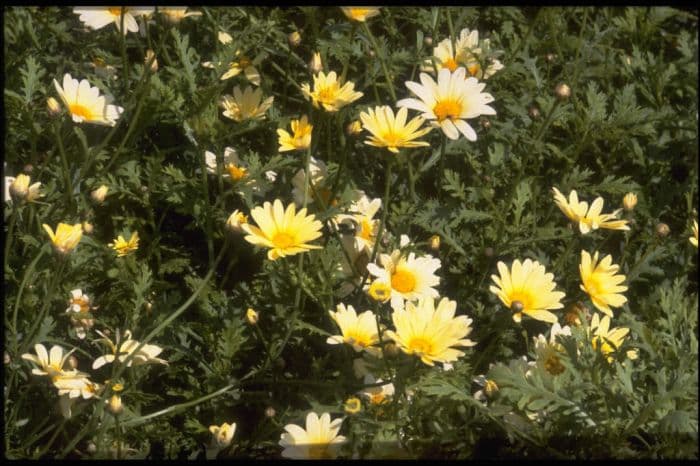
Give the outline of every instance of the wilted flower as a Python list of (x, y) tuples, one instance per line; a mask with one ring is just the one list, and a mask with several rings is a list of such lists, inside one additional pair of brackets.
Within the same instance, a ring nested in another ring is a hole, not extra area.
[(490, 291), (498, 296), (504, 305), (514, 311), (513, 320), (520, 323), (523, 313), (534, 319), (546, 322), (553, 323), (557, 321), (557, 316), (547, 310), (559, 309), (563, 307), (561, 301), (565, 295), (563, 292), (553, 291), (556, 285), (553, 274), (545, 272), (545, 267), (538, 262), (527, 259), (522, 263), (518, 260), (513, 261), (511, 271), (504, 263), (499, 261), (497, 265), (500, 276), (494, 275), (490, 276), (497, 286), (490, 286)]
[(75, 350), (75, 348), (69, 352), (64, 354), (64, 349), (58, 345), (53, 345), (49, 353), (43, 344), (34, 344), (36, 355), (28, 353), (22, 354), (21, 358), (29, 361), (36, 365), (32, 370), (32, 374), (53, 378), (64, 373), (64, 367), (70, 356)]
[(340, 448), (346, 441), (345, 437), (338, 434), (344, 419), (340, 418), (332, 421), (329, 413), (324, 413), (319, 417), (315, 412), (309, 412), (306, 418), (306, 429), (294, 424), (289, 424), (284, 427), (286, 433), (282, 434), (279, 443), (284, 449), (281, 454), (283, 457), (297, 459), (312, 459), (335, 458)]
[(308, 243), (321, 236), (322, 223), (315, 219), (314, 215), (306, 215), (307, 209), (303, 208), (297, 214), (294, 203), (289, 204), (285, 210), (281, 201), (277, 198), (273, 204), (266, 201), (262, 207), (258, 206), (251, 210), (251, 215), (258, 226), (247, 223), (242, 225), (243, 230), (248, 234), (244, 239), (252, 244), (271, 248), (268, 252), (268, 259), (273, 260), (286, 256), (293, 255), (313, 249), (318, 249), (322, 247)]
[(478, 375), (472, 381), (482, 388), (473, 394), (474, 398), (479, 401), (486, 403), (488, 399), (495, 397), (499, 390), (499, 388), (497, 384), (494, 380), (486, 378), (484, 375)]
[(555, 187), (552, 187), (555, 202), (562, 212), (574, 223), (578, 223), (579, 229), (582, 234), (586, 234), (593, 230), (600, 228), (618, 230), (629, 230), (628, 220), (618, 220), (617, 216), (622, 209), (618, 209), (610, 214), (601, 214), (604, 203), (603, 197), (599, 197), (595, 199), (589, 208), (587, 202), (583, 201), (579, 202), (577, 194), (575, 190), (571, 191), (568, 202), (562, 193)]
[(72, 225), (62, 223), (58, 223), (55, 234), (49, 225), (43, 224), (42, 226), (49, 236), (55, 251), (62, 255), (66, 255), (76, 248), (82, 237), (83, 230), (80, 223)]
[(337, 306), (337, 312), (329, 311), (331, 317), (341, 330), (342, 335), (334, 335), (327, 338), (327, 344), (339, 344), (346, 343), (350, 345), (356, 352), (367, 351), (372, 354), (377, 355), (381, 351), (376, 346), (379, 342), (379, 334), (376, 317), (372, 312), (368, 310), (358, 315), (352, 305), (346, 305), (339, 303)]
[(310, 85), (307, 83), (302, 84), (301, 88), (304, 95), (307, 100), (311, 99), (315, 108), (322, 108), (329, 112), (335, 112), (363, 96), (363, 93), (355, 91), (353, 82), (347, 82), (341, 86), (341, 82), (338, 79), (336, 73), (332, 71), (326, 75), (320, 70), (314, 77), (313, 93), (310, 89)]
[[(326, 204), (334, 202), (330, 199), (331, 191), (323, 185), (328, 177), (328, 171), (327, 167), (323, 161), (317, 159), (312, 156), (309, 161), (309, 170), (310, 174), (308, 187), (306, 193), (306, 201), (308, 205), (316, 201), (314, 193)], [(304, 169), (300, 169), (291, 180), (293, 185), (292, 194), (295, 204), (299, 207), (304, 204), (304, 194), (306, 173)]]
[(44, 195), (39, 192), (42, 182), (37, 182), (30, 185), (31, 179), (28, 175), (20, 174), (15, 177), (6, 177), (6, 183), (9, 183), (9, 194), (18, 201), (26, 200), (27, 202), (31, 202)]
[(343, 12), (348, 19), (359, 22), (364, 22), (368, 19), (372, 17), (376, 16), (380, 14), (380, 7), (340, 7)]
[[(111, 354), (107, 354), (99, 357), (93, 362), (92, 369), (97, 369), (106, 364), (112, 363), (117, 357), (120, 362), (124, 362), (136, 349), (140, 344), (138, 341), (131, 339), (131, 331), (127, 329), (124, 333), (124, 341), (120, 341), (119, 332), (117, 332), (116, 344), (103, 333), (97, 330), (97, 333), (103, 337), (94, 341), (102, 343), (111, 351)], [(158, 346), (150, 344), (145, 344), (130, 360), (127, 364), (127, 367), (152, 363), (169, 364), (164, 360), (156, 357), (164, 350)]]
[(281, 128), (277, 129), (278, 139), (279, 145), (280, 143), (279, 151), (303, 150), (309, 148), (311, 144), (311, 140), (313, 125), (309, 124), (307, 115), (303, 115), (300, 120), (292, 120), (291, 123), (292, 134)]
[(611, 307), (620, 307), (627, 301), (626, 297), (621, 293), (627, 290), (627, 286), (620, 285), (626, 279), (625, 275), (618, 275), (619, 266), (612, 263), (612, 255), (607, 255), (599, 262), (599, 254), (597, 250), (593, 257), (586, 251), (581, 251), (581, 262), (579, 266), (582, 283), (579, 287), (590, 296), (591, 300), (595, 307), (612, 318), (613, 314)]
[[(379, 405), (387, 402), (394, 396), (395, 388), (392, 383), (385, 383), (381, 385), (365, 388), (358, 393), (368, 401), (371, 405)], [(364, 384), (367, 385), (375, 384), (385, 382), (381, 379), (375, 379), (372, 374), (365, 374), (364, 379)]]
[(139, 27), (134, 16), (143, 15), (150, 15), (155, 9), (151, 7), (132, 7), (127, 6), (123, 7), (74, 7), (73, 13), (80, 15), (79, 18), (84, 24), (92, 29), (98, 30), (112, 23), (116, 24), (117, 30), (120, 30), (122, 20), (121, 17), (123, 8), (124, 12), (123, 22), (125, 29), (122, 34), (127, 34), (127, 32), (139, 32)]
[(229, 95), (224, 95), (221, 101), (221, 105), (224, 110), (223, 115), (238, 122), (250, 119), (263, 119), (267, 110), (271, 107), (274, 99), (272, 96), (262, 101), (262, 90), (258, 88), (254, 90), (248, 85), (243, 92), (240, 87), (236, 86), (233, 91), (233, 96)]
[(121, 234), (116, 238), (113, 243), (108, 244), (108, 246), (114, 249), (117, 253), (117, 257), (122, 257), (127, 255), (137, 250), (139, 245), (139, 239), (138, 232), (134, 231), (127, 242)]
[(565, 350), (563, 346), (557, 342), (557, 336), (562, 335), (571, 336), (571, 329), (567, 326), (563, 327), (557, 322), (551, 326), (549, 341), (545, 336), (541, 334), (534, 338), (535, 350), (537, 357), (536, 363), (547, 372), (553, 375), (557, 375), (563, 372), (565, 368), (561, 362), (560, 356)]
[(419, 129), (425, 121), (422, 117), (418, 116), (414, 118), (406, 125), (407, 111), (405, 107), (398, 110), (396, 117), (390, 106), (379, 106), (374, 109), (370, 108), (360, 114), (364, 129), (373, 134), (365, 142), (366, 144), (378, 147), (385, 147), (390, 151), (394, 153), (398, 153), (400, 148), (411, 148), (425, 146), (429, 146), (428, 142), (415, 140), (431, 131), (431, 127)]
[(194, 16), (201, 16), (203, 12), (199, 11), (193, 11), (187, 12), (188, 7), (159, 7), (158, 12), (164, 15), (169, 22), (174, 23), (178, 23), (183, 19), (187, 17)]
[(632, 211), (635, 207), (637, 203), (638, 199), (637, 200), (637, 195), (631, 192), (628, 192), (623, 198), (623, 205), (624, 209), (628, 211)]
[(476, 141), (477, 137), (476, 132), (465, 120), (475, 118), (481, 115), (495, 115), (496, 111), (486, 104), (495, 101), (491, 94), (480, 92), (485, 88), (485, 83), (479, 83), (476, 78), (470, 77), (465, 79), (466, 69), (459, 67), (454, 73), (446, 68), (439, 70), (437, 84), (427, 73), (420, 73), (421, 84), (410, 81), (406, 82), (406, 87), (414, 93), (419, 98), (406, 98), (397, 102), (397, 106), (409, 108), (423, 112), (422, 117), (430, 121), (434, 127), (440, 127), (447, 137), (454, 140), (458, 139), (460, 132), (470, 141)]
[(79, 123), (83, 122), (109, 126), (115, 126), (117, 120), (123, 111), (122, 107), (111, 105), (111, 97), (107, 96), (101, 96), (98, 87), (92, 87), (86, 79), (79, 82), (77, 79), (73, 79), (70, 74), (66, 73), (63, 79), (63, 87), (54, 78), (53, 83), (61, 99), (71, 115), (74, 122)]
[(472, 340), (464, 338), (472, 331), (471, 322), (473, 320), (464, 315), (455, 318), (456, 302), (442, 297), (436, 309), (433, 297), (420, 298), (417, 305), (411, 302), (406, 302), (405, 309), (394, 310), (391, 317), (397, 331), (387, 330), (386, 335), (393, 340), (403, 352), (419, 357), (423, 363), (432, 366), (437, 362), (446, 363), (455, 361), (465, 353), (452, 347), (467, 347), (477, 345)]

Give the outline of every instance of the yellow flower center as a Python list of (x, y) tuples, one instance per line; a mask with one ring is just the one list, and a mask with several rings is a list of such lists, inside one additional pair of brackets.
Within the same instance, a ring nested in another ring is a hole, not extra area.
[(461, 102), (454, 100), (445, 100), (437, 102), (437, 103), (433, 109), (433, 112), (436, 116), (439, 121), (443, 121), (447, 118), (454, 119), (458, 119), (461, 113), (462, 107)]
[(383, 392), (379, 392), (377, 393), (373, 393), (370, 397), (370, 401), (371, 403), (376, 405), (381, 404), (386, 400), (386, 397)]
[(563, 373), (565, 368), (557, 356), (552, 355), (545, 361), (544, 366), (546, 371), (553, 375), (557, 375)]
[(444, 62), (443, 63), (443, 67), (447, 68), (448, 69), (452, 72), (454, 72), (459, 65), (458, 64), (454, 59), (454, 58), (451, 57)]
[(318, 100), (324, 103), (331, 103), (336, 100), (337, 91), (334, 85), (321, 88), (318, 92)]
[(294, 237), (284, 232), (279, 232), (272, 238), (272, 242), (276, 248), (283, 249), (289, 248), (295, 244)]
[(247, 169), (242, 167), (238, 167), (234, 164), (230, 164), (227, 166), (227, 170), (232, 180), (237, 181), (243, 178), (247, 175)]
[(359, 335), (355, 333), (348, 332), (345, 337), (345, 341), (349, 344), (359, 346), (363, 348), (370, 346), (371, 343), (369, 335)]
[(594, 273), (589, 275), (585, 281), (584, 286), (588, 294), (592, 296), (596, 296), (604, 294), (603, 285), (599, 279), (598, 281), (598, 275)]
[(475, 76), (480, 70), (481, 68), (479, 64), (477, 63), (473, 63), (467, 66), (467, 70), (471, 76)]
[(529, 310), (533, 309), (534, 300), (530, 293), (524, 290), (521, 290), (512, 292), (509, 296), (511, 304), (516, 301), (519, 301), (522, 305), (522, 310)]
[(71, 300), (71, 305), (78, 305), (80, 308), (80, 312), (85, 312), (89, 311), (89, 302), (83, 297), (79, 297)]
[[(108, 8), (109, 13), (115, 16), (121, 16), (121, 12), (122, 8), (120, 7), (112, 7)], [(125, 10), (126, 11), (127, 11), (126, 7)]]
[(420, 337), (414, 337), (408, 342), (407, 348), (410, 353), (414, 353), (420, 356), (421, 355), (428, 354), (432, 353), (432, 342), (424, 338)]
[(401, 293), (407, 293), (412, 291), (415, 289), (416, 281), (415, 276), (410, 271), (402, 270), (398, 270), (391, 276), (391, 282), (392, 288), (396, 290)]
[(360, 230), (357, 235), (358, 236), (366, 240), (370, 240), (370, 239), (372, 235), (372, 227), (370, 223), (367, 219), (362, 219), (360, 226)]
[(92, 112), (86, 107), (79, 104), (73, 104), (69, 106), (69, 110), (72, 114), (83, 118), (87, 120), (92, 119)]

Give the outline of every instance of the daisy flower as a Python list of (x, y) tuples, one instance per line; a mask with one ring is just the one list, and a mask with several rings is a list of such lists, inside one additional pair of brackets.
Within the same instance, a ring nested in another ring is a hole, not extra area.
[(114, 249), (117, 253), (117, 257), (122, 257), (128, 255), (133, 252), (137, 250), (139, 245), (139, 239), (138, 232), (133, 232), (128, 242), (121, 234), (116, 238), (113, 243), (108, 244), (108, 246)]
[(228, 424), (229, 423), (224, 423), (220, 426), (213, 425), (209, 426), (209, 430), (212, 434), (212, 446), (219, 449), (223, 449), (227, 447), (231, 444), (233, 438), (236, 430), (236, 423)]
[[(316, 201), (315, 193), (324, 203), (328, 204), (332, 200), (330, 199), (331, 191), (324, 184), (328, 178), (328, 169), (324, 162), (311, 156), (309, 162), (309, 168), (310, 176), (308, 189), (306, 192), (306, 203), (310, 204)], [(305, 169), (300, 169), (291, 180), (293, 185), (292, 194), (295, 204), (299, 207), (304, 204), (305, 173)]]
[(279, 147), (279, 152), (297, 150), (303, 150), (309, 148), (311, 144), (311, 140), (313, 125), (309, 124), (307, 115), (303, 115), (300, 120), (292, 120), (291, 123), (292, 134), (281, 128), (277, 129)]
[[(385, 383), (381, 385), (371, 387), (367, 387), (357, 393), (373, 405), (379, 405), (388, 402), (395, 393), (395, 388), (393, 383)], [(375, 379), (372, 374), (365, 374), (364, 379), (364, 384), (367, 385), (376, 384), (384, 382), (382, 379)]]
[[(118, 358), (120, 362), (124, 362), (136, 349), (140, 343), (132, 339), (130, 330), (124, 331), (124, 339), (122, 342), (117, 331), (116, 345), (111, 339), (98, 330), (96, 332), (103, 337), (94, 341), (97, 343), (103, 343), (112, 353), (98, 357), (93, 363), (92, 369), (97, 369), (106, 364), (111, 363)], [(130, 360), (127, 364), (127, 367), (152, 363), (169, 364), (164, 360), (156, 357), (164, 350), (157, 345), (145, 344)]]
[(549, 339), (541, 334), (533, 338), (534, 342), (535, 352), (537, 356), (536, 361), (537, 365), (552, 375), (557, 375), (564, 372), (565, 368), (561, 362), (560, 355), (565, 352), (564, 348), (557, 340), (557, 336), (562, 335), (571, 336), (571, 329), (567, 326), (561, 327), (557, 321), (551, 327)]
[[(614, 328), (610, 329), (611, 318), (607, 314), (601, 319), (599, 314), (595, 313), (592, 318), (589, 330), (589, 335), (594, 350), (599, 350), (606, 358), (610, 364), (614, 359), (612, 355), (623, 343), (629, 333), (629, 329), (624, 327)], [(629, 359), (636, 359), (638, 355), (636, 350), (629, 350), (626, 354)]]
[[(338, 215), (336, 219), (338, 223), (352, 225), (354, 228), (354, 234), (351, 238), (351, 243), (347, 249), (354, 249), (358, 251), (366, 251), (371, 253), (378, 233), (380, 220), (374, 218), (381, 206), (382, 200), (377, 198), (370, 200), (363, 192), (360, 198), (352, 203), (349, 209), (350, 213)], [(346, 240), (344, 235), (343, 240)]]
[[(235, 57), (234, 61), (230, 62), (227, 68), (220, 78), (221, 81), (227, 80), (236, 76), (243, 72), (246, 78), (255, 86), (260, 86), (261, 82), (260, 74), (257, 68), (262, 61), (266, 56), (263, 52), (251, 60), (248, 56), (242, 54), (240, 50), (235, 51)], [(217, 62), (216, 65), (212, 62), (209, 61), (201, 63), (203, 67), (213, 69), (221, 66), (221, 62)], [(230, 36), (224, 36), (220, 35), (219, 39), (222, 43), (226, 44)]]
[(616, 210), (610, 214), (601, 214), (604, 203), (603, 197), (599, 197), (595, 199), (589, 209), (587, 201), (579, 201), (578, 196), (575, 190), (571, 191), (568, 202), (564, 196), (556, 187), (552, 187), (555, 202), (562, 212), (574, 223), (578, 223), (579, 229), (582, 234), (586, 234), (593, 230), (600, 228), (618, 230), (629, 230), (628, 220), (618, 220), (617, 215), (621, 212), (621, 208)]
[(321, 236), (322, 223), (315, 219), (314, 215), (306, 215), (306, 207), (297, 212), (294, 204), (289, 204), (285, 210), (281, 201), (277, 199), (272, 204), (266, 201), (262, 207), (258, 206), (251, 210), (251, 215), (258, 226), (249, 223), (240, 225), (246, 233), (245, 240), (252, 244), (270, 248), (267, 255), (269, 260), (273, 260), (307, 251), (313, 249), (318, 249), (322, 247), (308, 243)]
[(34, 348), (36, 355), (29, 353), (22, 354), (21, 358), (34, 364), (35, 366), (32, 370), (32, 374), (42, 376), (46, 376), (53, 378), (64, 373), (63, 368), (71, 354), (77, 349), (75, 348), (69, 352), (64, 354), (64, 349), (58, 345), (53, 345), (49, 353), (43, 344), (35, 344)]
[(242, 226), (243, 224), (247, 224), (249, 220), (248, 216), (236, 209), (229, 217), (226, 223), (227, 228), (231, 231), (235, 233), (244, 233)]
[(272, 96), (262, 101), (262, 89), (258, 88), (254, 90), (248, 85), (243, 92), (240, 87), (236, 86), (233, 91), (233, 96), (229, 95), (224, 95), (220, 103), (221, 106), (224, 110), (223, 115), (238, 122), (250, 119), (263, 119), (267, 110), (271, 107), (274, 97)]
[(372, 109), (370, 108), (360, 114), (360, 118), (363, 124), (364, 129), (373, 134), (365, 142), (366, 144), (377, 147), (385, 147), (390, 151), (394, 153), (398, 153), (401, 147), (409, 148), (425, 146), (429, 146), (428, 142), (414, 140), (432, 131), (431, 127), (419, 129), (425, 121), (422, 117), (418, 116), (406, 124), (407, 114), (407, 110), (405, 107), (398, 110), (396, 117), (390, 106), (379, 106)]
[(322, 70), (318, 74), (314, 75), (313, 91), (311, 91), (309, 83), (305, 83), (301, 85), (302, 92), (307, 100), (311, 99), (315, 108), (322, 108), (329, 112), (334, 112), (362, 97), (364, 93), (355, 91), (353, 82), (347, 82), (341, 85), (336, 73), (332, 71), (326, 75)]
[(693, 220), (693, 226), (692, 230), (693, 232), (693, 236), (689, 237), (689, 242), (697, 248), (698, 248), (698, 224), (696, 220)]
[(31, 184), (31, 180), (30, 176), (24, 174), (20, 174), (15, 177), (5, 177), (6, 199), (11, 201), (13, 197), (20, 201), (25, 200), (31, 202), (43, 196), (39, 191), (41, 187), (42, 183), (38, 182)]
[(187, 11), (188, 7), (159, 7), (158, 12), (164, 15), (169, 22), (174, 23), (178, 23), (183, 19), (187, 17), (198, 16), (202, 16), (202, 11)]
[(123, 108), (110, 104), (111, 98), (107, 96), (101, 96), (98, 87), (92, 87), (86, 79), (80, 81), (72, 78), (70, 74), (66, 73), (63, 79), (63, 87), (54, 79), (53, 83), (62, 101), (70, 113), (72, 118), (75, 123), (89, 123), (110, 126), (115, 126), (117, 120), (123, 112)]
[(134, 16), (145, 15), (150, 15), (155, 9), (151, 7), (128, 7), (130, 6), (118, 7), (76, 7), (72, 9), (74, 13), (80, 15), (78, 19), (91, 29), (98, 30), (112, 23), (116, 25), (117, 30), (120, 30), (122, 19), (121, 20), (122, 8), (124, 9), (124, 16), (123, 21), (125, 29), (122, 33), (125, 35), (129, 32), (139, 32), (139, 27)]
[(319, 417), (315, 412), (309, 412), (306, 418), (306, 429), (294, 424), (289, 424), (284, 427), (286, 433), (282, 433), (279, 445), (284, 448), (281, 454), (284, 458), (301, 459), (312, 459), (335, 458), (341, 446), (347, 442), (345, 437), (338, 434), (344, 418), (339, 418), (332, 421), (329, 413), (324, 413)]
[(545, 267), (538, 262), (527, 259), (522, 263), (518, 260), (513, 261), (510, 271), (504, 263), (499, 261), (497, 265), (500, 276), (494, 275), (490, 276), (497, 286), (490, 286), (490, 291), (498, 296), (502, 303), (514, 312), (513, 317), (514, 322), (520, 322), (523, 313), (534, 319), (551, 323), (557, 322), (557, 316), (548, 310), (564, 308), (561, 302), (565, 294), (561, 292), (552, 290), (556, 287), (553, 274), (545, 272)]
[(403, 307), (404, 300), (413, 301), (426, 297), (437, 298), (439, 293), (434, 287), (441, 281), (435, 272), (441, 265), (440, 260), (429, 255), (417, 257), (412, 251), (407, 257), (402, 255), (400, 250), (394, 250), (391, 255), (381, 254), (379, 260), (381, 267), (375, 264), (368, 264), (367, 269), (372, 276), (376, 277), (376, 281), (381, 282), (391, 287), (391, 308), (396, 309)]
[(479, 83), (476, 78), (470, 77), (465, 79), (466, 69), (459, 67), (454, 73), (445, 67), (439, 71), (437, 83), (427, 73), (420, 73), (421, 84), (410, 81), (406, 82), (406, 87), (419, 97), (413, 98), (401, 99), (396, 106), (409, 108), (423, 112), (422, 117), (430, 121), (433, 126), (440, 127), (447, 137), (454, 140), (458, 139), (460, 132), (470, 141), (476, 141), (477, 137), (476, 132), (465, 120), (475, 118), (481, 115), (495, 115), (496, 111), (487, 104), (495, 100), (490, 94), (480, 92), (485, 88), (485, 83)]
[(387, 330), (386, 335), (393, 340), (401, 350), (407, 354), (419, 357), (423, 363), (432, 366), (437, 362), (448, 363), (455, 361), (465, 353), (452, 347), (469, 347), (477, 344), (473, 341), (465, 338), (471, 331), (471, 319), (464, 315), (455, 318), (456, 302), (443, 297), (436, 306), (433, 297), (427, 297), (419, 300), (417, 305), (407, 301), (405, 309), (394, 310), (392, 318), (396, 331)]
[(590, 296), (592, 302), (600, 311), (612, 318), (613, 314), (611, 307), (620, 307), (628, 300), (621, 293), (627, 290), (627, 286), (620, 285), (626, 279), (625, 275), (618, 275), (619, 266), (612, 263), (612, 255), (605, 256), (601, 261), (598, 260), (599, 254), (597, 250), (593, 257), (586, 251), (581, 251), (581, 262), (579, 267), (582, 283), (579, 287)]
[(380, 349), (375, 346), (379, 343), (379, 331), (377, 325), (376, 316), (369, 310), (358, 315), (352, 305), (345, 306), (341, 303), (337, 305), (337, 312), (329, 311), (331, 317), (341, 330), (342, 335), (334, 335), (328, 338), (326, 342), (333, 345), (345, 343), (349, 344), (357, 353), (365, 350), (372, 354), (376, 355), (380, 353)]
[(59, 223), (55, 233), (48, 224), (43, 224), (42, 226), (49, 236), (55, 251), (62, 255), (66, 255), (76, 248), (82, 237), (83, 229), (80, 223), (72, 225), (63, 223)]
[(368, 19), (372, 17), (376, 16), (380, 14), (380, 7), (340, 7), (343, 12), (348, 19), (359, 22), (364, 22)]

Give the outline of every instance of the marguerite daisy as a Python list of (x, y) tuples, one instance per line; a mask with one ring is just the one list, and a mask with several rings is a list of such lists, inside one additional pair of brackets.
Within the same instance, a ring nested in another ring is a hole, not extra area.
[(377, 147), (385, 147), (390, 151), (394, 153), (398, 153), (400, 148), (411, 148), (415, 147), (428, 146), (428, 142), (415, 140), (431, 131), (431, 127), (419, 129), (423, 124), (425, 120), (419, 116), (414, 118), (406, 125), (407, 113), (407, 109), (403, 108), (399, 109), (395, 117), (393, 110), (388, 106), (379, 106), (374, 109), (370, 108), (360, 114), (360, 118), (363, 124), (364, 129), (373, 134), (364, 143)]
[(587, 202), (583, 201), (579, 202), (577, 194), (575, 190), (571, 190), (568, 201), (564, 196), (556, 187), (552, 187), (555, 202), (562, 212), (574, 223), (578, 223), (579, 229), (582, 234), (586, 234), (593, 230), (600, 228), (618, 230), (629, 230), (628, 220), (618, 220), (617, 216), (621, 210), (620, 208), (609, 214), (601, 214), (604, 203), (603, 197), (597, 197), (589, 207)]
[(233, 91), (233, 96), (229, 95), (224, 95), (221, 100), (220, 105), (224, 110), (223, 115), (238, 122), (250, 119), (261, 119), (265, 118), (265, 114), (273, 103), (274, 97), (272, 96), (262, 101), (262, 89), (258, 88), (254, 90), (248, 85), (243, 92), (237, 85)]
[(53, 83), (61, 99), (70, 113), (74, 122), (79, 123), (83, 122), (109, 126), (114, 126), (123, 111), (122, 107), (110, 105), (111, 98), (107, 96), (101, 96), (98, 88), (90, 86), (89, 82), (85, 78), (81, 81), (74, 79), (67, 72), (63, 79), (63, 86), (60, 86), (54, 78)]
[(626, 279), (625, 275), (617, 274), (619, 270), (619, 266), (612, 263), (612, 255), (607, 255), (599, 262), (599, 254), (597, 250), (593, 257), (586, 251), (581, 251), (581, 262), (579, 266), (582, 283), (579, 287), (590, 296), (591, 300), (595, 307), (608, 316), (612, 317), (613, 313), (610, 307), (620, 307), (627, 301), (626, 297), (621, 293), (627, 290), (627, 286), (620, 285)]
[(346, 437), (338, 435), (343, 419), (339, 418), (332, 421), (329, 413), (324, 413), (319, 417), (315, 412), (309, 412), (306, 418), (306, 429), (294, 424), (289, 424), (284, 427), (286, 433), (281, 434), (279, 445), (283, 447), (282, 456), (287, 458), (298, 459), (312, 459), (335, 458), (340, 448), (346, 441)]
[(329, 112), (334, 112), (363, 96), (363, 93), (355, 91), (353, 82), (347, 82), (341, 85), (336, 73), (332, 71), (326, 75), (322, 70), (318, 74), (314, 75), (313, 91), (312, 92), (308, 83), (302, 84), (301, 88), (304, 95), (307, 100), (311, 99), (315, 108), (322, 108)]
[(376, 346), (379, 342), (379, 334), (376, 317), (371, 311), (365, 311), (358, 315), (352, 305), (346, 305), (339, 303), (337, 306), (337, 312), (329, 311), (331, 317), (341, 330), (342, 335), (333, 335), (327, 339), (327, 344), (339, 344), (346, 343), (350, 345), (356, 352), (367, 351), (371, 354), (378, 355), (381, 350)]

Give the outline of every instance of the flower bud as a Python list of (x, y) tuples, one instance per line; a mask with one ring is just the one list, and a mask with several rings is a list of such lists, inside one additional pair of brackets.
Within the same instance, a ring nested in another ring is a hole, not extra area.
[(77, 369), (78, 367), (78, 362), (77, 358), (73, 355), (71, 355), (68, 359), (67, 361), (70, 368), (71, 369)]
[(247, 322), (251, 325), (255, 325), (258, 323), (259, 317), (258, 313), (253, 309), (252, 308), (248, 308), (246, 312), (246, 318)]
[(150, 61), (150, 67), (151, 71), (154, 73), (158, 71), (158, 62), (154, 52), (152, 49), (148, 49), (145, 55), (144, 63), (147, 67)]
[(561, 83), (556, 86), (555, 90), (555, 94), (558, 99), (564, 101), (562, 100), (567, 100), (571, 95), (571, 89), (568, 85), (564, 83)]
[(356, 397), (351, 397), (346, 400), (344, 404), (344, 409), (345, 413), (350, 415), (358, 413), (361, 409), (361, 401)]
[(432, 46), (433, 42), (433, 38), (430, 36), (425, 36), (424, 39), (424, 44), (427, 46)]
[(556, 60), (557, 56), (556, 54), (552, 53), (547, 53), (545, 56), (545, 60), (550, 63), (554, 62)]
[(86, 221), (85, 220), (82, 224), (82, 226), (84, 233), (89, 235), (90, 234), (94, 231), (94, 228), (92, 224)]
[(658, 223), (656, 227), (656, 233), (659, 237), (663, 238), (669, 235), (670, 231), (670, 229), (668, 225), (664, 223)]
[(225, 32), (221, 31), (218, 34), (218, 38), (219, 42), (225, 45), (229, 43), (233, 40), (231, 35)]
[(109, 412), (116, 416), (122, 413), (124, 408), (123, 407), (121, 398), (118, 394), (113, 394), (110, 398), (108, 402), (108, 408)]
[(539, 119), (540, 115), (540, 111), (537, 107), (533, 105), (528, 109), (528, 113), (530, 117), (530, 118), (534, 120)]
[(248, 223), (248, 217), (244, 214), (238, 210), (235, 210), (229, 217), (226, 223), (226, 227), (233, 233), (245, 233), (241, 225)]
[(309, 63), (309, 70), (314, 74), (316, 74), (323, 70), (323, 66), (321, 56), (319, 52), (315, 52), (313, 56)]
[(6, 350), (4, 353), (4, 364), (6, 365), (11, 363), (11, 358), (8, 352)]
[(638, 200), (636, 194), (629, 192), (624, 196), (623, 201), (623, 205), (624, 209), (628, 211), (632, 211), (635, 207), (637, 203)]
[(384, 348), (385, 354), (389, 357), (395, 357), (399, 355), (400, 351), (398, 346), (394, 343), (387, 343)]
[(31, 164), (26, 164), (23, 168), (23, 172), (29, 175), (33, 172), (34, 168), (35, 167)]
[(272, 418), (276, 415), (276, 411), (275, 410), (272, 406), (268, 406), (265, 410), (265, 412), (264, 413), (267, 418)]
[(582, 323), (582, 319), (588, 321), (590, 316), (590, 311), (582, 302), (576, 302), (567, 307), (567, 309), (564, 318), (566, 325), (575, 326), (580, 326)]
[(360, 121), (359, 120), (355, 120), (353, 121), (347, 125), (346, 130), (346, 134), (349, 136), (355, 135), (359, 134), (362, 130), (362, 125)]
[(495, 396), (495, 395), (499, 390), (499, 388), (495, 381), (488, 379), (487, 378), (484, 387), (484, 392), (487, 397), (491, 398)]
[(48, 112), (50, 116), (54, 117), (60, 114), (61, 113), (61, 109), (60, 105), (56, 99), (50, 96), (47, 100), (47, 106)]
[(290, 46), (293, 47), (297, 47), (301, 42), (301, 35), (298, 31), (294, 31), (288, 35), (288, 41)]
[(486, 130), (489, 130), (491, 127), (492, 126), (490, 120), (489, 120), (486, 118), (481, 118), (480, 121), (481, 126)]
[(90, 442), (87, 444), (86, 451), (87, 452), (91, 454), (95, 453), (97, 451), (97, 447), (95, 443), (91, 442)]
[(105, 185), (101, 185), (100, 187), (95, 190), (92, 191), (90, 195), (91, 195), (91, 199), (97, 204), (102, 204), (104, 201), (108, 191), (108, 187)]
[(29, 192), (30, 177), (24, 174), (19, 174), (12, 182), (9, 189), (11, 195), (17, 200), (22, 200), (26, 198)]
[(430, 248), (435, 251), (438, 251), (440, 247), (441, 241), (440, 236), (438, 235), (432, 235), (429, 241), (430, 245)]

